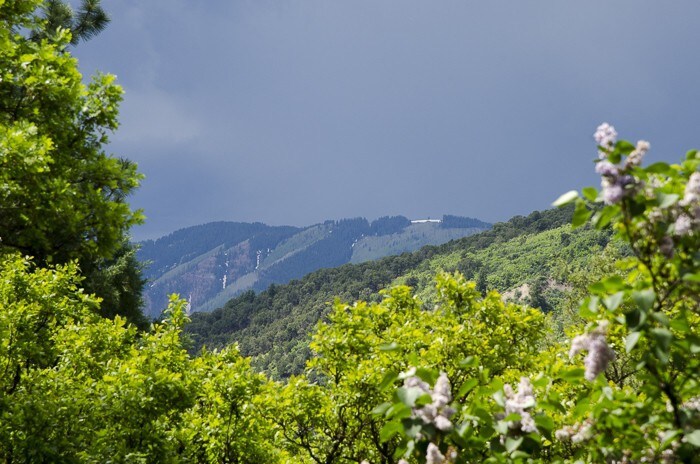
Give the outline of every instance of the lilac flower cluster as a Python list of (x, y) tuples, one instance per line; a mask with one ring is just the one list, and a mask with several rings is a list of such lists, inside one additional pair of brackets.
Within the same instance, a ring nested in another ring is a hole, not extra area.
[[(429, 443), (426, 452), (426, 464), (448, 464), (456, 460), (457, 454), (455, 450), (451, 448), (448, 452), (448, 456), (443, 455), (438, 447), (434, 443)], [(401, 459), (398, 462), (398, 464), (409, 464), (407, 460)]]
[(571, 426), (566, 426), (556, 431), (554, 436), (561, 441), (570, 441), (575, 444), (581, 443), (593, 437), (593, 422), (589, 419), (588, 419), (582, 423), (578, 423)]
[(625, 161), (624, 165), (617, 165), (608, 160), (608, 154), (613, 148), (616, 142), (617, 133), (613, 127), (607, 123), (603, 123), (597, 129), (594, 135), (596, 142), (600, 148), (599, 153), (600, 160), (596, 165), (596, 172), (602, 177), (601, 182), (603, 198), (604, 202), (609, 205), (619, 203), (631, 190), (628, 186), (634, 185), (635, 181), (631, 175), (625, 173), (627, 169), (639, 165), (650, 147), (649, 143), (645, 141), (639, 141), (636, 146), (635, 150), (630, 153)]
[(572, 341), (569, 357), (572, 358), (582, 351), (589, 351), (584, 361), (585, 371), (585, 378), (589, 381), (593, 381), (599, 374), (607, 369), (609, 363), (614, 360), (616, 356), (614, 351), (607, 345), (605, 333), (607, 328), (607, 322), (603, 321), (597, 328), (588, 333), (577, 336)]
[(445, 456), (444, 456), (436, 445), (430, 442), (426, 451), (426, 464), (443, 464), (445, 460)]
[(676, 235), (681, 236), (692, 234), (700, 228), (700, 172), (694, 172), (690, 177), (686, 185), (684, 196), (678, 203), (679, 207), (687, 208), (687, 213), (685, 210), (680, 212), (674, 224), (674, 230)]
[[(631, 151), (624, 161), (617, 164), (610, 161), (609, 157), (617, 142), (617, 133), (614, 127), (607, 123), (603, 123), (599, 126), (594, 134), (594, 138), (599, 148), (599, 158), (595, 170), (601, 177), (602, 197), (605, 204), (611, 205), (619, 203), (622, 199), (643, 187), (647, 195), (652, 198), (656, 195), (656, 189), (664, 184), (665, 179), (652, 175), (648, 180), (647, 185), (641, 182), (630, 174), (630, 169), (639, 166), (650, 147), (649, 142), (641, 140), (637, 142), (635, 149)], [(664, 211), (657, 209), (651, 211), (647, 217), (650, 223), (667, 222), (673, 224), (671, 235), (663, 237), (659, 242), (659, 248), (662, 254), (668, 258), (673, 257), (675, 243), (671, 236), (680, 237), (694, 234), (700, 230), (700, 172), (694, 172), (690, 177), (686, 186), (683, 198), (676, 204)]]
[(419, 408), (414, 408), (413, 412), (414, 416), (422, 419), (425, 424), (433, 424), (439, 431), (447, 431), (451, 430), (453, 426), (450, 419), (455, 412), (454, 409), (448, 406), (452, 399), (449, 380), (445, 373), (441, 373), (436, 382), (433, 390), (431, 390), (428, 384), (416, 376), (407, 377), (404, 381), (404, 386), (408, 388), (418, 388), (429, 394), (432, 399), (431, 403)]
[(600, 151), (601, 158), (603, 158), (605, 153), (613, 148), (617, 138), (617, 133), (614, 127), (608, 123), (604, 123), (599, 126), (594, 134), (594, 138), (598, 146), (604, 149)]
[[(452, 400), (451, 389), (449, 379), (445, 373), (441, 373), (436, 382), (433, 389), (425, 382), (416, 376), (407, 377), (404, 381), (405, 388), (418, 388), (431, 396), (432, 402), (421, 407), (417, 407), (413, 409), (413, 417), (419, 418), (426, 424), (432, 424), (439, 430), (445, 432), (449, 431), (454, 427), (450, 419), (456, 411), (448, 405)], [(453, 450), (449, 457), (445, 457), (437, 446), (432, 442), (428, 444), (426, 456), (426, 464), (446, 464), (456, 459), (456, 452)], [(406, 463), (402, 459), (398, 464)]]
[(537, 428), (534, 420), (529, 411), (534, 407), (536, 403), (531, 382), (528, 377), (522, 377), (518, 386), (518, 391), (516, 394), (509, 384), (504, 385), (505, 401), (505, 415), (516, 414), (520, 415), (520, 420), (509, 422), (509, 428), (526, 433), (537, 432)]

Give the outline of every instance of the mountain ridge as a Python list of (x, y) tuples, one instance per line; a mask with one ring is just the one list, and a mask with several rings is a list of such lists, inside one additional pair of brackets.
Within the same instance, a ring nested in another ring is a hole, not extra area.
[(180, 229), (158, 239), (139, 242), (138, 258), (141, 262), (150, 263), (143, 274), (149, 281), (144, 295), (145, 305), (144, 312), (151, 317), (158, 317), (167, 304), (169, 294), (175, 293), (188, 300), (190, 312), (210, 311), (221, 306), (231, 298), (249, 289), (261, 291), (273, 284), (283, 284), (320, 269), (336, 267), (351, 262), (362, 262), (400, 253), (414, 251), (426, 245), (436, 245), (488, 229), (492, 225), (474, 218), (445, 215), (443, 219), (430, 221), (410, 220), (403, 216), (386, 216), (370, 222), (364, 218), (354, 218), (331, 220), (305, 227), (283, 226), (269, 226), (259, 222), (251, 223), (219, 221)]
[[(436, 270), (461, 271), (467, 278), (475, 280), (481, 291), (493, 289), (501, 291), (513, 290), (513, 296), (544, 310), (560, 304), (566, 293), (560, 275), (585, 268), (587, 261), (605, 247), (610, 239), (610, 231), (597, 231), (586, 228), (570, 230), (572, 207), (532, 213), (526, 217), (518, 215), (506, 222), (494, 224), (491, 229), (437, 246), (426, 246), (414, 252), (391, 256), (358, 264), (348, 264), (330, 269), (321, 269), (283, 285), (274, 285), (259, 293), (248, 291), (230, 300), (221, 308), (209, 313), (195, 313), (185, 330), (191, 337), (193, 354), (204, 346), (210, 349), (219, 349), (236, 342), (243, 355), (251, 356), (255, 366), (277, 379), (300, 373), (310, 355), (308, 347), (308, 334), (319, 320), (327, 314), (332, 300), (377, 302), (381, 300), (381, 290), (400, 284), (412, 286), (423, 302), (429, 305), (434, 301), (434, 288), (432, 283)], [(531, 259), (519, 252), (523, 247), (538, 252)], [(529, 295), (515, 295), (524, 283), (530, 290)]]

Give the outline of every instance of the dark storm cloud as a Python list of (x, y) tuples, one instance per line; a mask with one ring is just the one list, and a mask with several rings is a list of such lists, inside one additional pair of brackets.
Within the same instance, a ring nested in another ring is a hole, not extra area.
[(104, 34), (75, 50), (86, 73), (99, 69), (115, 73), (126, 90), (120, 131), (113, 137), (112, 151), (136, 160), (148, 178), (131, 203), (145, 209), (150, 222), (136, 231), (137, 236), (156, 236), (184, 226), (214, 220), (261, 221), (276, 224), (307, 224), (330, 218), (402, 214), (413, 217), (447, 213), (473, 216), (493, 221), (547, 207), (560, 192), (596, 182), (590, 160), (596, 155), (591, 136), (598, 122), (611, 121), (625, 138), (649, 138), (654, 156), (672, 160), (698, 142), (700, 61), (695, 48), (700, 39), (698, 2), (620, 1), (616, 2), (506, 1), (250, 1), (102, 0), (114, 19)]

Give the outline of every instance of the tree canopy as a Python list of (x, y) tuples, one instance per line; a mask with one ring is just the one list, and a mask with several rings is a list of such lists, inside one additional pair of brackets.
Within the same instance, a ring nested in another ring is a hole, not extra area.
[(143, 220), (141, 213), (132, 211), (125, 199), (138, 186), (141, 179), (133, 162), (107, 154), (106, 149), (110, 132), (118, 127), (117, 115), (122, 92), (112, 75), (96, 75), (88, 85), (84, 84), (75, 59), (64, 48), (72, 39), (71, 30), (59, 28), (51, 35), (40, 40), (31, 40), (31, 32), (45, 30), (46, 26), (36, 11), (43, 3), (33, 0), (13, 0), (0, 3), (0, 16), (5, 24), (0, 33), (0, 179), (0, 235), (3, 247), (9, 247), (31, 256), (41, 263), (63, 263), (75, 258), (82, 264), (110, 257), (119, 247), (129, 227)]
[[(86, 86), (76, 61), (66, 47), (80, 38), (89, 38), (103, 28), (107, 20), (97, 0), (86, 0), (75, 13), (64, 1), (10, 0), (0, 3), (0, 16), (3, 26), (0, 30), (0, 218), (0, 246), (32, 257), (37, 265), (58, 264), (77, 261), (91, 291), (103, 294), (108, 314), (121, 311), (112, 305), (115, 292), (121, 292), (122, 303), (128, 301), (124, 288), (139, 294), (143, 285), (138, 264), (133, 258), (130, 271), (119, 273), (113, 266), (118, 255), (128, 256), (130, 247), (126, 240), (129, 228), (143, 220), (142, 212), (131, 210), (125, 198), (138, 187), (142, 177), (133, 162), (107, 153), (109, 134), (118, 127), (118, 109), (122, 96), (122, 90), (111, 75), (97, 74)], [(114, 284), (108, 293), (103, 279), (108, 273)], [(128, 310), (138, 319), (139, 306)]]

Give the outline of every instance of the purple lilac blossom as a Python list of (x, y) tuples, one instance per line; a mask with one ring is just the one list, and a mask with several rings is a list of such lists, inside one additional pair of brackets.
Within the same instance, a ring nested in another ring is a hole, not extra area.
[(505, 404), (505, 412), (506, 416), (514, 413), (520, 415), (520, 421), (512, 422), (509, 423), (509, 428), (516, 429), (526, 433), (536, 432), (537, 430), (534, 420), (529, 411), (535, 404), (535, 399), (531, 382), (527, 377), (522, 377), (518, 386), (518, 392), (515, 394), (512, 388), (509, 384), (504, 385), (504, 392), (506, 397)]
[(440, 451), (438, 447), (432, 443), (429, 443), (426, 453), (426, 464), (441, 464), (445, 461), (445, 457)]
[(682, 206), (686, 206), (691, 204), (700, 200), (700, 172), (694, 172), (690, 177), (686, 186), (684, 194), (684, 198), (679, 202)]
[(577, 336), (572, 341), (571, 347), (569, 355), (571, 358), (582, 351), (589, 351), (585, 359), (584, 358), (585, 378), (589, 381), (593, 381), (598, 375), (606, 370), (609, 363), (615, 359), (615, 353), (608, 345), (606, 341), (605, 334), (606, 324), (601, 323), (598, 328), (588, 333)]
[(619, 171), (618, 167), (614, 164), (607, 160), (600, 160), (596, 165), (595, 170), (599, 175), (612, 177), (616, 177), (619, 175)]
[(640, 165), (644, 156), (650, 148), (649, 142), (641, 140), (637, 142), (635, 150), (631, 152), (627, 158), (625, 163), (625, 167), (636, 166)]
[(442, 431), (447, 431), (451, 430), (453, 426), (450, 419), (455, 412), (455, 410), (447, 405), (452, 400), (449, 380), (445, 373), (441, 373), (435, 384), (434, 390), (431, 390), (427, 383), (415, 376), (408, 377), (404, 381), (404, 386), (408, 388), (418, 388), (432, 396), (432, 403), (425, 405), (420, 408), (414, 408), (413, 412), (414, 416), (422, 419), (425, 424), (432, 424), (438, 429)]
[[(614, 127), (607, 123), (602, 123), (596, 130), (594, 134), (594, 138), (597, 144), (601, 147), (605, 149), (611, 149), (614, 145), (616, 141), (617, 135), (618, 135)], [(607, 155), (601, 151), (600, 153), (601, 159)]]
[(616, 183), (614, 184), (603, 184), (603, 197), (605, 204), (612, 205), (620, 202), (624, 196), (624, 190), (622, 186)]
[(690, 217), (682, 213), (675, 222), (674, 227), (676, 235), (682, 236), (690, 234), (693, 230), (693, 226), (692, 221)]

